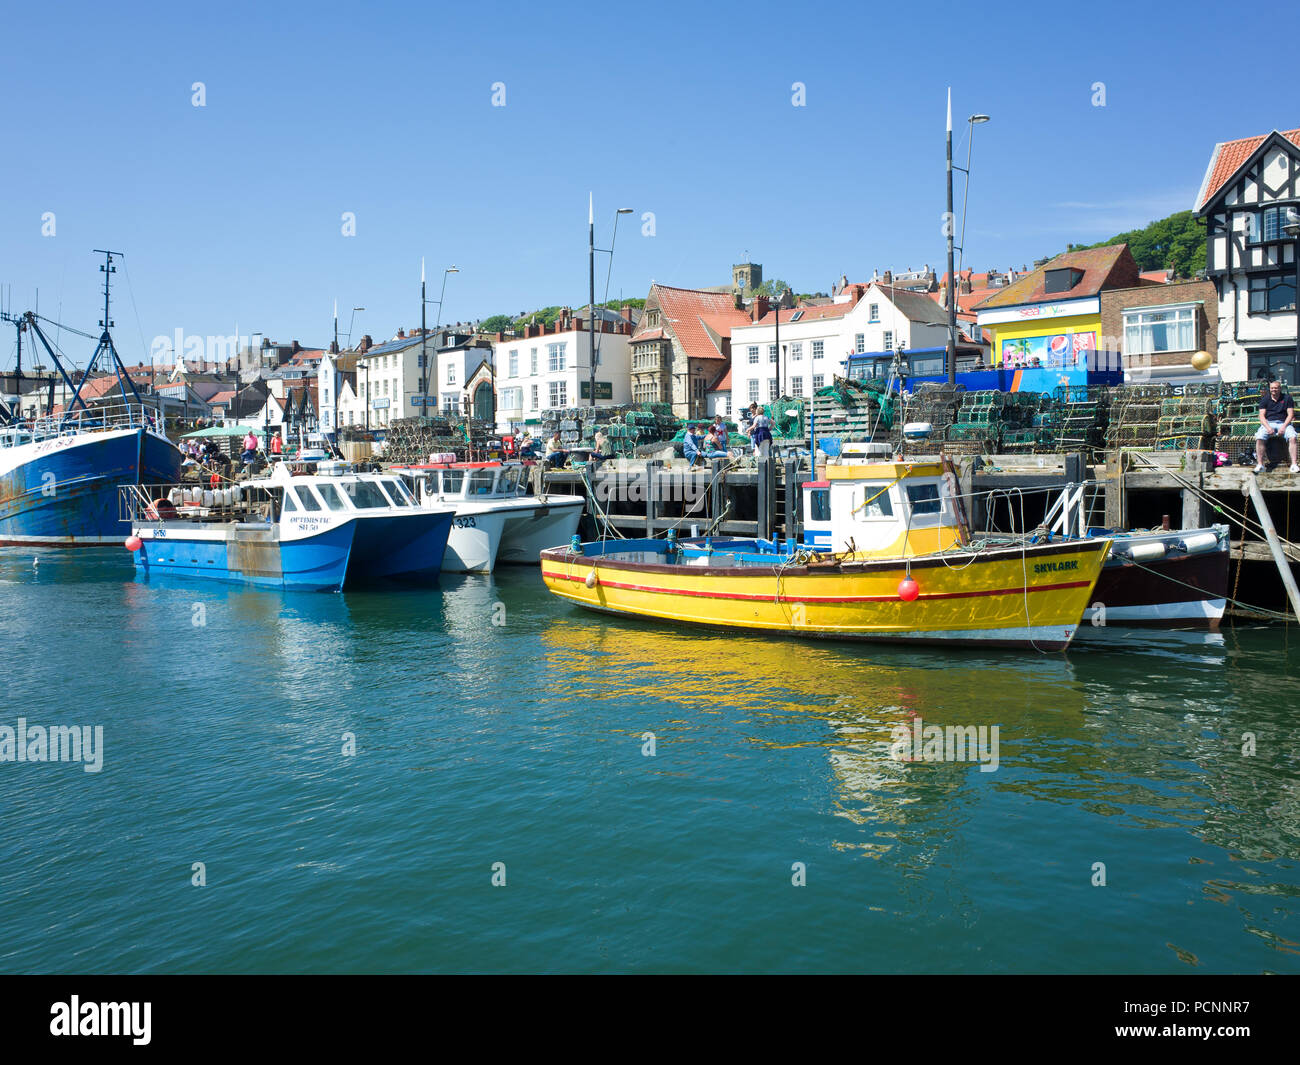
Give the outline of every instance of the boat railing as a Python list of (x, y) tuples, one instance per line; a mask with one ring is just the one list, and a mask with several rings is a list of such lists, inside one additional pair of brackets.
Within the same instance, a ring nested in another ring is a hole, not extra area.
[(31, 430), (35, 438), (44, 439), (90, 432), (143, 427), (158, 432), (162, 432), (162, 418), (158, 410), (146, 404), (130, 402), (109, 402), (86, 407), (78, 406), (76, 409), (35, 419), (31, 424)]
[(264, 487), (230, 483), (217, 487), (204, 488), (191, 483), (122, 485), (119, 489), (119, 519), (135, 525), (159, 523), (169, 521), (216, 522), (272, 520), (277, 510), (273, 494)]

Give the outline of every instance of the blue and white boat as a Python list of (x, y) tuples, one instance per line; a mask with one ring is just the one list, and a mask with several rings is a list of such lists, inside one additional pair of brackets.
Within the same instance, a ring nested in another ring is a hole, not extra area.
[(111, 410), (80, 411), (76, 416), (7, 425), (0, 429), (0, 545), (89, 546), (118, 545), (131, 530), (119, 513), (118, 497), (120, 486), (179, 480), (182, 455), (156, 426), (156, 413), (140, 404), (124, 404)]
[[(0, 314), (0, 319), (17, 327), (17, 359), (15, 373), (6, 377), (14, 389), (13, 397), (0, 397), (0, 545), (103, 546), (119, 543), (130, 532), (118, 508), (119, 489), (125, 486), (178, 480), (183, 456), (165, 435), (161, 414), (145, 404), (121, 361), (110, 334), (110, 288), (115, 252), (101, 252), (105, 257), (102, 333), (86, 368), (75, 385), (57, 349), (40, 327), (45, 319), (36, 313)], [(23, 376), (22, 364), (24, 334), (40, 342), (71, 397), (60, 414), (55, 412), (53, 376), (34, 379), (48, 389), (46, 397), (30, 391), (26, 398), (43, 398), (23, 418), (23, 383), (34, 380)], [(116, 376), (119, 395), (114, 401), (88, 403), (82, 394), (102, 357)]]
[(294, 475), (281, 463), (266, 477), (214, 489), (180, 486), (129, 486), (121, 494), (134, 530), (126, 545), (134, 551), (137, 569), (143, 574), (194, 577), (283, 589), (336, 591), (364, 583), (385, 580), (409, 581), (437, 578), (455, 510), (420, 507), (399, 477), (355, 472), (345, 467), (332, 474)]

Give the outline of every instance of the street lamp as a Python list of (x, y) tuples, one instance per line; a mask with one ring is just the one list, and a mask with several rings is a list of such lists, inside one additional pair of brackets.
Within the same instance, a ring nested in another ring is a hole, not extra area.
[(353, 326), (355, 319), (355, 314), (359, 311), (363, 312), (367, 309), (363, 307), (354, 307), (351, 314), (347, 336), (347, 341), (349, 349), (351, 349), (352, 345), (351, 339), (353, 330)]
[[(422, 259), (421, 282), (421, 325), (422, 339), (421, 350), (422, 372), (420, 376), (420, 408), (422, 412), (427, 411), (426, 379), (428, 370), (427, 355), (427, 336), (425, 310), (428, 304), (436, 303), (439, 308), (438, 315), (435, 325), (435, 336), (439, 330), (447, 276), (451, 273), (460, 273), (459, 268), (454, 265), (444, 269), (439, 300), (433, 301), (425, 299), (425, 276), (424, 263)], [(433, 384), (437, 385), (435, 373)]]
[[(597, 249), (594, 243), (594, 200), (589, 192), (589, 360), (590, 366), (589, 377), (590, 401), (592, 406), (596, 406), (596, 371), (597, 351), (596, 342), (594, 288), (594, 254), (598, 250), (611, 255), (609, 268), (612, 273), (612, 258), (619, 215), (632, 213), (633, 209), (629, 208), (616, 209), (610, 249)], [(608, 294), (609, 276), (607, 272), (606, 301)]]
[(1292, 376), (1300, 375), (1300, 211), (1296, 208), (1287, 208), (1287, 221), (1282, 225), (1283, 230), (1295, 239), (1295, 247), (1293, 255), (1295, 262), (1295, 291), (1293, 299), (1293, 308), (1296, 315), (1297, 333), (1295, 359), (1296, 363)]
[[(967, 187), (969, 182), (970, 142), (968, 140), (968, 162), (966, 168), (954, 167), (952, 153), (952, 122), (951, 91), (949, 87), (946, 123), (946, 161), (947, 207), (945, 231), (947, 239), (948, 317), (947, 366), (947, 379), (949, 384), (955, 384), (956, 366), (956, 284), (954, 260), (953, 169), (963, 170), (967, 177)], [(973, 126), (989, 121), (989, 115), (975, 114), (968, 117), (969, 137), (973, 140)], [(965, 205), (964, 198), (962, 240), (964, 245)], [(964, 246), (962, 250), (964, 262)]]

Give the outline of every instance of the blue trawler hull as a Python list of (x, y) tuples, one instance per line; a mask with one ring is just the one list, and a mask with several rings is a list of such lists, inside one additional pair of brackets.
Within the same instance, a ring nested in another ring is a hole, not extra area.
[(168, 526), (146, 530), (141, 547), (135, 554), (136, 569), (143, 575), (197, 578), (286, 590), (321, 591), (340, 591), (348, 577), (357, 521), (350, 521), (307, 537), (282, 542), (271, 524), (252, 523), (210, 527), (206, 537), (186, 536), (183, 531)]
[(179, 479), (182, 456), (168, 441), (142, 428), (83, 433), (57, 437), (0, 451), (0, 545), (94, 546), (119, 545), (130, 533), (130, 523), (122, 519), (119, 498), (120, 485), (170, 483)]
[(384, 579), (407, 579), (436, 578), (440, 573), (455, 512), (419, 511), (389, 518), (368, 518), (360, 522), (355, 542), (349, 581), (368, 581)]

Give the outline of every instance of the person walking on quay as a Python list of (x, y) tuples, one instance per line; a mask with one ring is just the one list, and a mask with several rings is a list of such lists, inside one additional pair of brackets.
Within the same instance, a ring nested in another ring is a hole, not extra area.
[(283, 452), (283, 445), (281, 437), (278, 433), (271, 437), (271, 453), (273, 461), (279, 460), (282, 456)]
[(1294, 425), (1295, 404), (1291, 394), (1284, 392), (1281, 381), (1274, 380), (1270, 383), (1268, 391), (1261, 397), (1259, 412), (1261, 427), (1255, 435), (1257, 464), (1254, 468), (1255, 474), (1263, 471), (1268, 457), (1267, 449), (1270, 438), (1277, 435), (1283, 436), (1288, 443), (1291, 473), (1300, 473), (1300, 466), (1297, 462), (1297, 431)]

